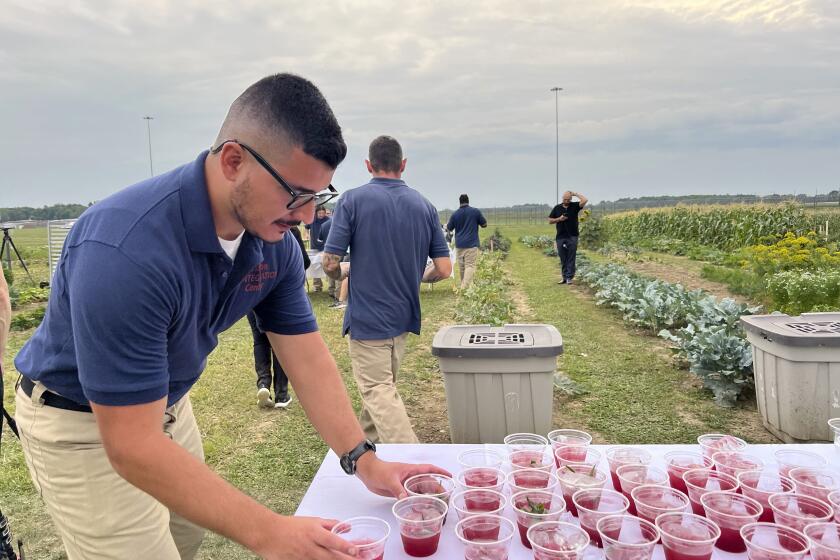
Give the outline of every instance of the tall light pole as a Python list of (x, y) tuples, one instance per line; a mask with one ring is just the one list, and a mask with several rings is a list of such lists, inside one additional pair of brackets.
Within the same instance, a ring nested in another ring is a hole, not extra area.
[(152, 153), (151, 141), (150, 122), (154, 118), (150, 116), (144, 116), (143, 118), (147, 124), (148, 146), (149, 152), (149, 156), (150, 172), (151, 176), (154, 176), (153, 168)]
[(556, 200), (555, 204), (559, 204), (559, 106), (558, 93), (564, 89), (559, 87), (554, 87), (549, 90), (555, 92), (555, 110), (556, 132)]

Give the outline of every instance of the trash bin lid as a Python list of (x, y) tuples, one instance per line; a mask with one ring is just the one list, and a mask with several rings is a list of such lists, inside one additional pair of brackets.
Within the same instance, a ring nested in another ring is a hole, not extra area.
[(783, 314), (741, 316), (740, 322), (747, 331), (789, 346), (821, 346), (840, 347), (840, 313), (832, 312), (823, 313), (806, 313), (793, 317)]
[(434, 337), (432, 345), (432, 354), (441, 357), (492, 358), (552, 357), (563, 353), (562, 337), (559, 332), (553, 325), (535, 324), (510, 324), (502, 327), (495, 327), (488, 325), (459, 325), (443, 327)]

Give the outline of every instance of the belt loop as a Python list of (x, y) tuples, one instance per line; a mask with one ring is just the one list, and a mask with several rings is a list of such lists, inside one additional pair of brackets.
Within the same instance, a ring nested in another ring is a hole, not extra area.
[(43, 394), (48, 391), (45, 385), (39, 381), (34, 381), (34, 385), (31, 396), (31, 401), (34, 406), (44, 406)]

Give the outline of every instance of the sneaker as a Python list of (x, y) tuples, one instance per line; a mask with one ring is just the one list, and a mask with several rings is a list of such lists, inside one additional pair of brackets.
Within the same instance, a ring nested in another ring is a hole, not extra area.
[(570, 278), (565, 280), (565, 283), (570, 285), (573, 284), (573, 280)]
[(560, 280), (562, 281), (558, 281), (557, 284), (562, 285), (566, 284), (566, 280)]
[(275, 405), (271, 398), (269, 389), (265, 387), (260, 387), (257, 392), (258, 406), (264, 408), (270, 408)]
[(275, 409), (288, 407), (291, 403), (292, 399), (290, 395), (287, 395), (278, 399), (274, 406)]
[(330, 308), (337, 309), (343, 309), (347, 307), (347, 306), (346, 302), (337, 301), (332, 304), (329, 305)]

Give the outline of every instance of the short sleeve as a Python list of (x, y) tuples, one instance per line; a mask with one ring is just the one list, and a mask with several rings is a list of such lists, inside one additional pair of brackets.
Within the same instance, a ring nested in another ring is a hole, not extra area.
[(561, 214), (559, 209), (561, 205), (556, 205), (552, 210), (549, 216), (549, 218), (553, 218), (552, 219), (560, 217)]
[(346, 254), (351, 241), (354, 215), (352, 209), (352, 205), (349, 200), (349, 196), (345, 195), (339, 199), (332, 217), (329, 234), (325, 242), (324, 252), (340, 256), (344, 256)]
[(130, 405), (154, 402), (169, 394), (169, 377), (167, 347), (167, 334), (177, 310), (177, 292), (163, 274), (139, 265), (114, 247), (89, 241), (69, 249), (65, 273), (68, 277), (70, 309), (79, 379), (83, 392), (89, 401), (104, 405)]
[(305, 278), (302, 255), (296, 243), (284, 239), (285, 258), (282, 267), (284, 273), (270, 293), (258, 304), (253, 308), (259, 320), (261, 330), (282, 335), (294, 335), (310, 333), (318, 330), (317, 322), (308, 297), (306, 293)]
[(432, 234), (429, 252), (429, 256), (432, 258), (448, 257), (450, 254), (449, 247), (446, 242), (443, 232), (439, 225), (437, 210), (432, 206), (430, 209), (430, 225)]

